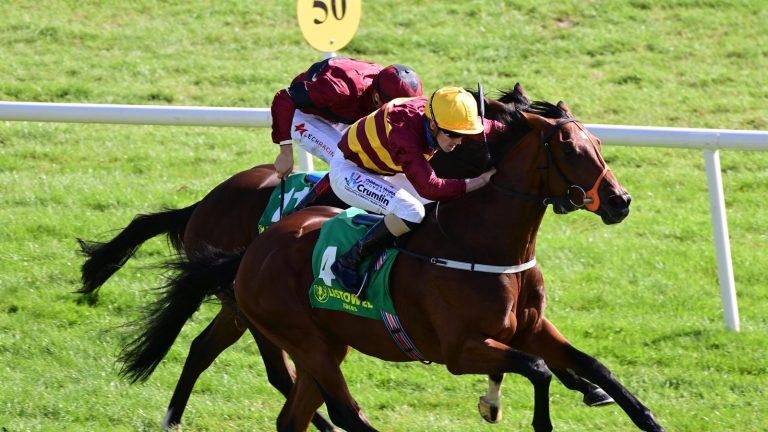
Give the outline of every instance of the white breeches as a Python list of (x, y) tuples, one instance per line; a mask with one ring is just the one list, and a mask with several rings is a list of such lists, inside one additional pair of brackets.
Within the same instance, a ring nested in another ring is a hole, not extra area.
[(293, 118), (291, 130), (291, 137), (298, 146), (313, 155), (329, 164), (338, 147), (338, 144), (349, 125), (341, 123), (333, 123), (319, 117), (296, 110)]
[(378, 214), (393, 214), (406, 221), (420, 223), (425, 215), (424, 204), (432, 202), (420, 196), (415, 190), (404, 174), (397, 174), (389, 176), (374, 173), (360, 168), (354, 163), (345, 159), (341, 152), (337, 152), (330, 164), (330, 181), (332, 189), (341, 200), (354, 207)]

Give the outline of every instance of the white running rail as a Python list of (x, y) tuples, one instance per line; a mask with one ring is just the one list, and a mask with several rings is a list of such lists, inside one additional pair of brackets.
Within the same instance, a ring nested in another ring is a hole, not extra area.
[[(705, 129), (585, 124), (606, 145), (684, 148), (701, 149), (704, 154), (713, 228), (718, 273), (725, 325), (730, 330), (739, 331), (739, 319), (730, 249), (719, 155), (720, 150), (768, 151), (768, 132), (718, 129)], [(21, 121), (126, 124), (192, 126), (248, 127), (269, 127), (271, 123), (271, 114), (268, 108), (233, 108), (211, 107), (126, 105), (44, 103), (22, 102), (0, 102), (0, 120)], [(299, 158), (299, 167), (303, 170), (312, 170), (312, 158), (302, 151)]]

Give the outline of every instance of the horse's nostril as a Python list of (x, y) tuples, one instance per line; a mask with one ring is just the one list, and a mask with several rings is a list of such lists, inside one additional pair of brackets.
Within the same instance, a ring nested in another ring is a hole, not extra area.
[(612, 195), (608, 200), (609, 204), (614, 208), (628, 208), (631, 202), (631, 195), (627, 192), (617, 195)]

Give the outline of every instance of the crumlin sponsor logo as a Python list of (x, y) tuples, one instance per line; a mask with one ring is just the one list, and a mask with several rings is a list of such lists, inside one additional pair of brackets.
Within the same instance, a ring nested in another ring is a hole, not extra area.
[(354, 187), (362, 182), (362, 174), (358, 172), (353, 172), (350, 176), (345, 179), (346, 182), (349, 186)]
[(364, 195), (375, 201), (380, 203), (384, 206), (389, 205), (389, 199), (386, 194), (382, 193), (375, 192), (369, 189), (363, 184), (358, 184), (356, 187), (357, 192), (362, 195)]

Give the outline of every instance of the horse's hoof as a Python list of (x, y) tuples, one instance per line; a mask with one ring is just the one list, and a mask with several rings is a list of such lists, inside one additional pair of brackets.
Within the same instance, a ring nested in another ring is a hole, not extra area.
[(502, 416), (501, 405), (494, 405), (487, 400), (485, 396), (481, 396), (479, 400), (478, 407), (479, 412), (482, 418), (486, 421), (493, 424), (497, 423), (501, 420)]
[(594, 407), (606, 405), (614, 403), (614, 399), (609, 396), (605, 391), (597, 387), (596, 389), (584, 395), (583, 401), (587, 406)]
[(182, 432), (182, 427), (180, 421), (181, 420), (171, 421), (173, 410), (169, 408), (164, 418), (161, 423), (162, 430), (172, 432)]

